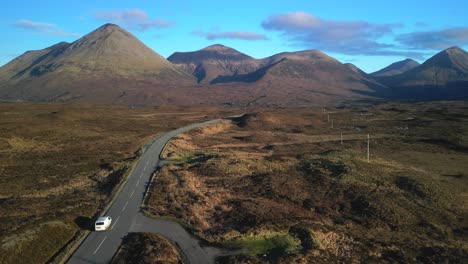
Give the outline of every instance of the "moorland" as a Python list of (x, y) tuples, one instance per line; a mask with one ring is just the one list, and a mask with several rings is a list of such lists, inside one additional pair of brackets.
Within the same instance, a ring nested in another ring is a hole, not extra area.
[[(335, 262), (393, 262), (460, 263), (468, 258), (468, 245), (466, 241), (468, 146), (467, 107), (464, 102), (434, 102), (414, 104), (396, 103), (343, 105), (337, 108), (260, 109), (249, 111), (243, 116), (181, 134), (170, 142), (162, 156), (172, 163), (155, 174), (145, 210), (149, 215), (171, 219), (179, 222), (205, 241), (237, 250), (240, 254), (218, 259), (222, 263), (312, 263)], [(369, 133), (370, 156), (367, 160), (367, 137)]]
[(212, 108), (152, 107), (140, 108), (117, 106), (90, 105), (45, 104), (0, 104), (0, 196), (0, 263), (44, 263), (50, 260), (68, 244), (85, 231), (92, 229), (89, 225), (103, 210), (137, 160), (145, 144), (160, 134), (185, 125), (212, 118), (219, 115), (226, 115), (226, 110)]

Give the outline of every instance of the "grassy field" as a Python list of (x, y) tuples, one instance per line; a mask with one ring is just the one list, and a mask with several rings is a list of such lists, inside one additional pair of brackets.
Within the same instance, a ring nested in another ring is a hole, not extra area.
[[(420, 104), (406, 104), (388, 103), (376, 105), (347, 105), (334, 109), (305, 108), (287, 109), (257, 109), (240, 118), (187, 132), (172, 140), (163, 156), (174, 162), (156, 174), (154, 187), (146, 205), (148, 214), (178, 219), (204, 240), (242, 249), (241, 256), (223, 257), (220, 262), (243, 263), (272, 262), (286, 263), (335, 262), (393, 262), (464, 263), (468, 258), (467, 230), (468, 202), (468, 109), (464, 102), (436, 102)], [(367, 138), (370, 134), (370, 159), (367, 161)]]
[(117, 184), (121, 181), (138, 157), (141, 147), (159, 134), (189, 124), (228, 114), (213, 108), (184, 108), (168, 107), (146, 108), (131, 108), (119, 106), (73, 105), (51, 104), (0, 104), (0, 263), (44, 263), (57, 253), (79, 230), (87, 229), (95, 216), (108, 202)]

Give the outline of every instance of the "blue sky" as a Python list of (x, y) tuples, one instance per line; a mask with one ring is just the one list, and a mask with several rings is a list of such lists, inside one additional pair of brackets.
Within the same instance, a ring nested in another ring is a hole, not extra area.
[(216, 43), (224, 44), (256, 58), (263, 58), (280, 52), (310, 49), (319, 49), (344, 63), (351, 62), (367, 72), (375, 71), (393, 62), (410, 57), (421, 62), (443, 49), (456, 45), (466, 50), (468, 46), (468, 2), (461, 0), (430, 1), (410, 0), (377, 1), (315, 0), (255, 0), (243, 1), (163, 0), (101, 1), (97, 0), (67, 1), (36, 1), (15, 0), (2, 3), (0, 26), (3, 38), (0, 44), (0, 66), (29, 50), (42, 49), (62, 41), (72, 42), (107, 22), (115, 23), (128, 30), (155, 51), (166, 57), (177, 51), (194, 51)]

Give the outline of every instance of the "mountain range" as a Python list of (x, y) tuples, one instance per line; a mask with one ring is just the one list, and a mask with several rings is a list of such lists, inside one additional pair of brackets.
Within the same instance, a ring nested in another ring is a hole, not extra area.
[(405, 98), (420, 100), (457, 99), (468, 97), (468, 53), (459, 47), (452, 47), (438, 53), (421, 64), (408, 70), (396, 75), (376, 77), (375, 79), (380, 83), (392, 89), (392, 97)]
[(349, 100), (376, 98), (388, 98), (408, 100), (450, 99), (468, 96), (468, 53), (457, 46), (440, 52), (422, 64), (409, 59), (395, 63), (375, 73), (367, 74), (351, 63), (344, 64), (320, 51), (314, 50), (281, 53), (262, 59), (255, 59), (232, 48), (217, 44), (192, 52), (176, 52), (166, 59), (149, 48), (127, 31), (113, 24), (106, 24), (72, 43), (63, 42), (41, 50), (27, 52), (0, 68), (0, 100), (13, 101), (24, 100), (35, 101), (90, 102), (141, 105), (177, 104), (182, 105), (219, 104), (243, 106), (249, 105), (280, 106), (319, 105)]

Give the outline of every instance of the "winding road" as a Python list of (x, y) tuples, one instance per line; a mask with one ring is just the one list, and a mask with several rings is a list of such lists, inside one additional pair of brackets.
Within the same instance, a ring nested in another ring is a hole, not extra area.
[(156, 138), (149, 145), (123, 187), (114, 200), (107, 212), (102, 215), (112, 216), (112, 223), (108, 230), (101, 232), (91, 232), (82, 243), (67, 262), (71, 264), (80, 263), (109, 263), (121, 244), (124, 237), (130, 232), (150, 232), (159, 234), (165, 237), (180, 248), (186, 261), (193, 264), (200, 263), (210, 263), (214, 262), (213, 256), (219, 253), (217, 249), (208, 247), (202, 247), (199, 242), (177, 223), (165, 220), (148, 218), (143, 215), (140, 210), (140, 206), (143, 201), (146, 190), (150, 182), (151, 176), (154, 171), (159, 165), (159, 157), (167, 142), (176, 135), (195, 128), (220, 121), (222, 119), (216, 119), (205, 122), (191, 125), (174, 130)]

